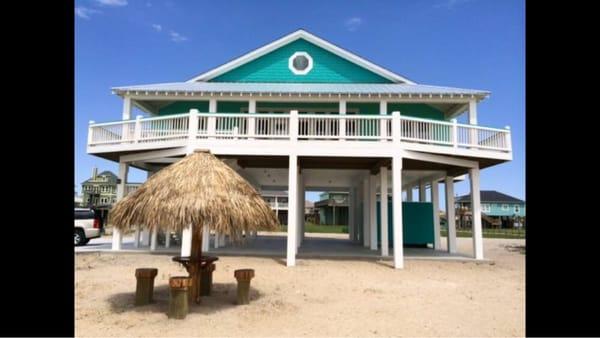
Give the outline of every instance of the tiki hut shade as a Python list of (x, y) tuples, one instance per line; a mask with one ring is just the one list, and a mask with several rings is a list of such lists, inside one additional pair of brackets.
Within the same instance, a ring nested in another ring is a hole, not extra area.
[(242, 231), (276, 229), (279, 223), (273, 211), (256, 190), (243, 178), (227, 165), (208, 152), (196, 152), (157, 172), (136, 190), (115, 204), (109, 215), (109, 223), (123, 231), (134, 230), (138, 225), (144, 228), (171, 231), (179, 231), (192, 224), (195, 231), (200, 231), (205, 224), (210, 229), (229, 235), (235, 240), (241, 238)]

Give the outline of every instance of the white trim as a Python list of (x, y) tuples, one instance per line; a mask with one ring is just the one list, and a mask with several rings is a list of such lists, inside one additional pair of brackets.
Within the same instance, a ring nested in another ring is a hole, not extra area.
[[(293, 74), (298, 75), (305, 75), (309, 73), (312, 69), (313, 67), (313, 60), (309, 53), (307, 52), (301, 51), (299, 52), (295, 52), (288, 60), (288, 67)], [(295, 68), (293, 63), (294, 59), (299, 56), (303, 56), (307, 58), (308, 62), (308, 63), (307, 67), (303, 70), (299, 70)]]
[(207, 81), (240, 66), (256, 59), (278, 48), (298, 39), (302, 38), (332, 53), (396, 83), (400, 82), (410, 84), (417, 84), (401, 76), (374, 64), (358, 56), (332, 44), (312, 34), (300, 29), (266, 45), (235, 59), (223, 65), (201, 74), (185, 82), (190, 82)]

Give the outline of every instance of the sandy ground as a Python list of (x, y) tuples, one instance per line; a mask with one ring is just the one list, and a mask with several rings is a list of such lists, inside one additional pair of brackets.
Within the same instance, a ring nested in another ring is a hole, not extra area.
[[(389, 261), (330, 260), (298, 260), (295, 268), (286, 268), (283, 259), (273, 258), (222, 257), (213, 276), (214, 287), (212, 296), (203, 298), (203, 304), (192, 307), (186, 320), (171, 320), (166, 317), (169, 295), (167, 286), (169, 276), (185, 275), (185, 270), (165, 255), (92, 253), (76, 253), (76, 281), (75, 328), (76, 336), (128, 336), (151, 337), (180, 336), (259, 336), (263, 337), (298, 336), (519, 336), (525, 336), (525, 254), (517, 248), (525, 245), (525, 240), (484, 239), (485, 257), (494, 260), (492, 264), (486, 263), (410, 260), (406, 261), (404, 270), (393, 270)], [(134, 273), (136, 267), (155, 267), (159, 269), (155, 284), (155, 304), (134, 308), (135, 277)], [(251, 305), (235, 306), (236, 284), (233, 271), (239, 268), (253, 268), (257, 273), (251, 284)], [(459, 251), (470, 252), (471, 238), (458, 238)]]

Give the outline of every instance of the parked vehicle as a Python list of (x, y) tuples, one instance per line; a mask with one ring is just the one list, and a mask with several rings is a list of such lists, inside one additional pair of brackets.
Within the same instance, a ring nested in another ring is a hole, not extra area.
[(81, 208), (75, 208), (74, 215), (74, 242), (75, 246), (86, 245), (91, 239), (101, 237), (101, 224), (100, 219), (93, 210), (89, 209)]

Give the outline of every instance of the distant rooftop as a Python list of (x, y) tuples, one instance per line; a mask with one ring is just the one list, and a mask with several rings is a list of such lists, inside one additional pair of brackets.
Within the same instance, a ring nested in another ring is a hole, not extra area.
[[(480, 198), (481, 202), (504, 202), (521, 203), (525, 203), (525, 201), (499, 192), (494, 190), (480, 190)], [(471, 195), (471, 194), (460, 196), (455, 199), (456, 202), (470, 202)]]

